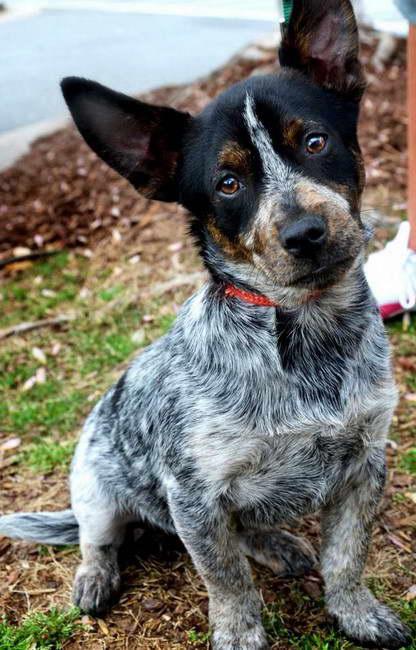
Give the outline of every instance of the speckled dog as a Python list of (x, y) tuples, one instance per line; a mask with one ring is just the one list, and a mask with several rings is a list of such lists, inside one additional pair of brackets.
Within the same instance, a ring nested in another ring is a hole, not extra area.
[(185, 303), (169, 334), (144, 350), (96, 406), (88, 418), (73, 461), (71, 476), (72, 510), (57, 513), (19, 514), (0, 517), (0, 534), (55, 544), (80, 542), (83, 560), (75, 576), (74, 602), (89, 613), (104, 611), (120, 588), (117, 556), (127, 522), (144, 521), (180, 536), (207, 586), (214, 650), (259, 650), (269, 647), (260, 619), (261, 599), (250, 577), (249, 556), (281, 575), (302, 573), (316, 563), (312, 546), (277, 527), (305, 514), (321, 510), (323, 539), (320, 561), (326, 587), (326, 606), (347, 636), (364, 645), (398, 648), (411, 641), (405, 626), (360, 583), (373, 523), (385, 480), (385, 441), (396, 399), (384, 329), (361, 267), (367, 234), (359, 213), (364, 171), (356, 135), (359, 102), (364, 88), (355, 23), (349, 0), (297, 0), (280, 48), (281, 72), (275, 76), (249, 78), (224, 92), (196, 118), (170, 108), (147, 105), (84, 79), (64, 79), (63, 92), (79, 130), (91, 147), (147, 197), (180, 203), (190, 211), (190, 226), (211, 277), (207, 285)]

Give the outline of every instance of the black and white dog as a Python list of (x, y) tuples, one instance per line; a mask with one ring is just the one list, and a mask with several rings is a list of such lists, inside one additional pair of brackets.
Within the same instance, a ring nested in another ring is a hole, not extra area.
[(304, 514), (321, 510), (323, 541), (319, 560), (325, 581), (327, 607), (347, 636), (360, 644), (399, 649), (411, 641), (408, 631), (390, 609), (379, 603), (361, 581), (377, 509), (385, 481), (385, 442), (396, 398), (384, 328), (363, 274), (363, 257), (367, 234), (359, 214), (364, 175), (356, 131), (360, 100), (365, 84), (359, 60), (357, 29), (349, 0), (296, 0), (279, 52), (282, 69), (277, 75), (251, 78), (228, 89), (195, 118), (171, 108), (148, 105), (84, 79), (68, 78), (62, 82), (63, 93), (80, 132), (92, 149), (147, 197), (180, 203), (189, 210), (190, 227), (211, 277), (207, 285), (185, 303), (170, 332), (140, 354), (89, 415), (72, 464), (71, 481), (72, 509), (57, 513), (13, 514), (0, 517), (0, 535), (55, 544), (80, 542), (83, 560), (75, 576), (74, 602), (88, 613), (104, 611), (120, 588), (117, 554), (129, 521), (147, 522), (180, 536), (207, 585), (214, 650), (259, 650), (269, 647), (261, 622), (261, 600), (251, 578), (248, 556), (282, 574), (298, 574), (314, 565), (315, 555), (309, 543), (277, 528)]

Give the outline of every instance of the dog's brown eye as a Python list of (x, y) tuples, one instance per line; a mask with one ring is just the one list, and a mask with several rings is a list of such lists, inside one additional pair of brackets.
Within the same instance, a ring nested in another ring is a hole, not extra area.
[(217, 191), (227, 195), (231, 195), (236, 193), (240, 189), (240, 185), (239, 180), (232, 176), (233, 175), (228, 175), (221, 180), (217, 186)]
[(306, 148), (309, 154), (316, 154), (321, 152), (325, 148), (327, 140), (326, 136), (321, 134), (312, 134), (306, 138)]

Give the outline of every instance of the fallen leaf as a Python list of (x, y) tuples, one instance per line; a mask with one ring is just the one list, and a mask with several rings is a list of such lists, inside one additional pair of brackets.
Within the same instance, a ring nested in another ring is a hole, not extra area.
[(148, 611), (155, 611), (160, 609), (164, 606), (162, 602), (155, 599), (144, 599), (142, 602), (142, 607)]
[(406, 393), (404, 396), (405, 399), (409, 401), (416, 401), (416, 393)]
[(53, 344), (51, 351), (51, 353), (53, 356), (57, 356), (58, 355), (60, 351), (62, 346), (61, 345), (59, 342), (57, 342)]
[(21, 388), (22, 392), (25, 392), (29, 390), (37, 383), (37, 379), (36, 375), (33, 375), (33, 376), (27, 379), (24, 383)]
[(131, 339), (134, 343), (141, 344), (144, 342), (146, 334), (145, 333), (144, 329), (140, 329), (136, 331), (131, 335)]
[(135, 254), (129, 259), (129, 263), (133, 265), (133, 264), (137, 264), (140, 261), (141, 257), (139, 254)]
[(56, 292), (52, 290), (46, 288), (41, 290), (41, 294), (45, 297), (51, 298), (56, 296)]
[(183, 245), (183, 243), (179, 241), (173, 243), (168, 246), (168, 250), (173, 251), (171, 252), (176, 252), (182, 249)]
[(110, 634), (109, 628), (103, 620), (99, 618), (96, 618), (97, 622), (101, 631), (107, 636)]
[(91, 291), (86, 287), (82, 287), (81, 291), (79, 293), (79, 298), (80, 296), (81, 300), (85, 300), (85, 298), (89, 298), (91, 295)]
[(13, 449), (17, 447), (21, 444), (21, 439), (19, 438), (11, 438), (1, 444), (0, 449), (1, 450), (8, 450)]
[(412, 585), (408, 590), (405, 595), (404, 598), (405, 600), (410, 601), (416, 599), (416, 585)]
[(416, 492), (405, 492), (404, 495), (416, 504)]
[(43, 367), (39, 367), (36, 373), (36, 383), (40, 384), (44, 384), (46, 380), (46, 369)]
[(42, 364), (46, 365), (47, 361), (46, 355), (45, 354), (42, 349), (38, 347), (34, 347), (33, 349), (32, 347), (32, 354), (34, 358)]

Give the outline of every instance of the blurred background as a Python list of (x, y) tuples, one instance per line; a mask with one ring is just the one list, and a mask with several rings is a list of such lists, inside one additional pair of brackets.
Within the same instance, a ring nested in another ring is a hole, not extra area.
[[(125, 92), (141, 92), (157, 86), (187, 82), (216, 68), (246, 43), (265, 33), (276, 29), (277, 5), (276, 0), (61, 0), (7, 0), (3, 4), (6, 9), (0, 15), (0, 133), (48, 119), (62, 117), (66, 112), (58, 87), (59, 80), (66, 75), (77, 75), (92, 78)], [(406, 25), (391, 0), (362, 0), (357, 3), (361, 17), (386, 31), (405, 33)]]

